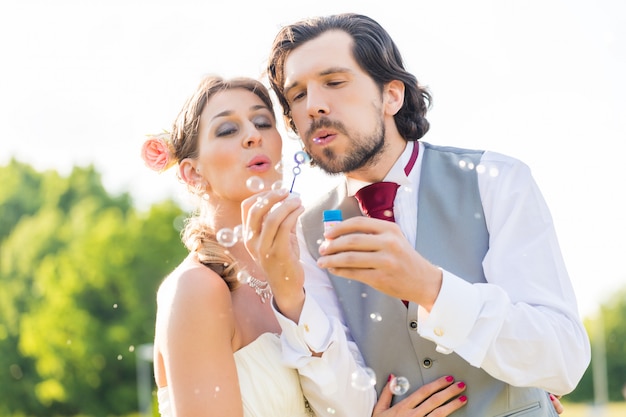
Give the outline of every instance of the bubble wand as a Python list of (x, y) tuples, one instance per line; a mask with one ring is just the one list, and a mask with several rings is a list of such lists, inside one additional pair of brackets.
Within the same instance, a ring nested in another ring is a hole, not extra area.
[(294, 160), (297, 165), (292, 169), (293, 177), (289, 193), (292, 193), (297, 176), (302, 172), (300, 165), (304, 163), (308, 163), (310, 160), (310, 156), (304, 151), (297, 151), (294, 155)]

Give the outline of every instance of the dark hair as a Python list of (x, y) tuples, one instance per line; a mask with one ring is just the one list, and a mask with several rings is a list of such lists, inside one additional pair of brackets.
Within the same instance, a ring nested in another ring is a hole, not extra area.
[(288, 54), (302, 44), (313, 39), (330, 30), (340, 30), (349, 34), (354, 41), (352, 52), (355, 59), (359, 65), (374, 81), (382, 89), (383, 85), (393, 80), (401, 80), (405, 86), (404, 104), (394, 117), (399, 133), (407, 140), (418, 140), (429, 130), (429, 123), (425, 117), (432, 100), (430, 93), (425, 87), (420, 86), (415, 76), (405, 70), (401, 54), (387, 31), (374, 20), (364, 15), (348, 13), (328, 16), (309, 18), (283, 27), (277, 35), (273, 43), (268, 63), (268, 73), (269, 81), (281, 104), (286, 121), (293, 130), (297, 132), (288, 103), (284, 95), (284, 66)]

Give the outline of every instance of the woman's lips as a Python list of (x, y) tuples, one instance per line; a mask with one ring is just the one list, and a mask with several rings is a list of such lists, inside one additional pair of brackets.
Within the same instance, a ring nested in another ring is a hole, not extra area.
[(259, 173), (268, 171), (271, 167), (271, 160), (267, 156), (263, 155), (258, 155), (248, 162), (247, 168), (252, 171)]

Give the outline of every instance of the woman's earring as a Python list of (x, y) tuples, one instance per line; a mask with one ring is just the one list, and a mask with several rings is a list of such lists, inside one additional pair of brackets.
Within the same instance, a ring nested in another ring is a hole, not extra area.
[(206, 190), (201, 183), (196, 183), (193, 187), (193, 194), (202, 198), (205, 199), (204, 194), (206, 194)]
[(195, 186), (195, 191), (196, 195), (199, 195), (204, 201), (208, 201), (210, 197), (207, 191), (206, 192), (207, 186), (206, 184), (197, 183)]

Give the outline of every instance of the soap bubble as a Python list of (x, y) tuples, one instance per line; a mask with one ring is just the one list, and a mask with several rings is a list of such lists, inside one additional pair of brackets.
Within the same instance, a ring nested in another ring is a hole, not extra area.
[(391, 379), (389, 387), (391, 391), (394, 395), (402, 395), (409, 391), (410, 383), (407, 378), (402, 376), (398, 376)]
[(259, 207), (263, 207), (269, 203), (269, 201), (268, 199), (261, 196), (257, 196), (255, 204)]
[(229, 228), (221, 228), (217, 233), (216, 238), (219, 244), (225, 247), (231, 247), (236, 243), (236, 239), (235, 234), (233, 230)]
[(381, 322), (382, 320), (382, 316), (381, 314), (377, 312), (374, 312), (370, 314), (370, 319), (374, 322)]
[(261, 191), (265, 188), (265, 184), (262, 178), (261, 178), (257, 176), (252, 176), (247, 179), (246, 184), (247, 188), (251, 191), (256, 193)]
[(367, 367), (362, 369), (358, 369), (352, 373), (351, 378), (351, 383), (353, 388), (364, 391), (372, 387), (376, 384), (376, 376), (374, 371), (370, 368)]
[(241, 225), (237, 225), (239, 226), (235, 226), (233, 229), (234, 238), (235, 242), (241, 241), (243, 238), (243, 226)]
[(237, 273), (237, 278), (238, 282), (243, 283), (241, 284), (246, 284), (250, 281), (251, 277), (251, 276), (246, 270), (242, 270)]
[(280, 190), (282, 187), (283, 189), (283, 181), (281, 180), (277, 180), (271, 185), (271, 189), (274, 190)]

